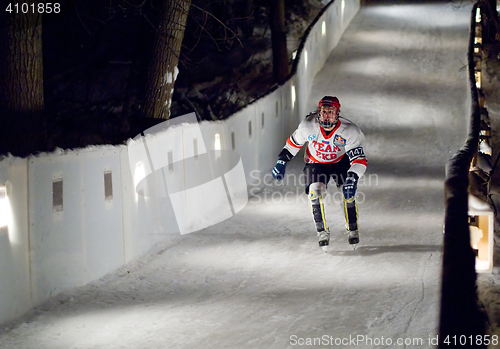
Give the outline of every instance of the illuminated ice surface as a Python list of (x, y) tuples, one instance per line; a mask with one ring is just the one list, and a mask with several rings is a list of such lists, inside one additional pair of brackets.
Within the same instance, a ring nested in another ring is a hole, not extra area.
[[(356, 122), (365, 133), (369, 170), (359, 187), (360, 245), (356, 251), (352, 250), (343, 234), (343, 218), (335, 188), (329, 187), (330, 195), (326, 198), (327, 218), (333, 235), (328, 255), (318, 248), (308, 202), (299, 179), (303, 165), (300, 158), (289, 164), (286, 181), (278, 185), (268, 176), (259, 188), (254, 188), (247, 207), (231, 219), (196, 233), (169, 238), (143, 258), (90, 285), (66, 292), (46, 303), (16, 325), (1, 330), (0, 348), (41, 348), (52, 349), (85, 348), (271, 348), (320, 347), (306, 344), (321, 343), (323, 347), (392, 348), (430, 348), (429, 340), (435, 338), (438, 326), (442, 239), (444, 163), (461, 147), (465, 138), (469, 108), (467, 104), (468, 85), (465, 68), (469, 21), (471, 5), (467, 2), (421, 2), (417, 5), (403, 5), (399, 0), (397, 5), (381, 5), (362, 8), (314, 82), (310, 108), (325, 94), (337, 95), (342, 103), (342, 115)], [(407, 345), (399, 345), (398, 338), (405, 340)]]

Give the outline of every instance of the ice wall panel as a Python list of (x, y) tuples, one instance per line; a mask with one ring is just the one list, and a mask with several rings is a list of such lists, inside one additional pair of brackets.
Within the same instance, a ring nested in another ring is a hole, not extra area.
[(27, 159), (7, 158), (0, 162), (0, 185), (7, 187), (6, 208), (7, 212), (0, 212), (0, 214), (7, 214), (8, 226), (0, 227), (0, 323), (10, 320), (21, 315), (32, 307), (30, 289), (28, 234), (28, 194)]
[(256, 112), (258, 123), (257, 132), (257, 141), (260, 149), (266, 149), (266, 151), (257, 152), (259, 166), (255, 169), (260, 172), (269, 171), (269, 169), (273, 167), (276, 161), (278, 153), (284, 144), (282, 134), (281, 119), (276, 110), (276, 103), (281, 103), (281, 92), (277, 90), (262, 99), (256, 106)]
[[(124, 264), (123, 242), (122, 207), (120, 171), (120, 166), (118, 154), (120, 152), (116, 149), (93, 152), (79, 155), (82, 163), (83, 205), (83, 224), (86, 280), (91, 281), (103, 276), (111, 270), (115, 269)], [(112, 198), (106, 199), (105, 192), (104, 174), (105, 170), (111, 172)]]
[(159, 198), (154, 198), (138, 195), (135, 191), (135, 187), (130, 168), (126, 146), (120, 149), (121, 183), (123, 214), (123, 231), (124, 251), (125, 261), (128, 262), (144, 254), (153, 246), (157, 243), (165, 239), (166, 236), (179, 233), (172, 206), (169, 197)]
[(249, 180), (251, 171), (257, 168), (257, 163), (255, 135), (254, 127), (255, 121), (255, 106), (253, 104), (246, 107), (238, 112), (230, 118), (224, 121), (225, 128), (229, 134), (229, 139), (231, 139), (231, 133), (234, 133), (235, 151), (240, 154), (242, 161), (247, 181)]
[[(30, 162), (29, 171), (31, 267), (33, 284), (33, 301), (37, 304), (67, 288), (85, 284), (85, 257), (82, 213), (83, 207), (83, 191), (82, 164), (77, 154), (71, 156), (67, 155), (58, 155), (34, 158)], [(54, 211), (52, 191), (53, 179), (63, 179), (63, 203), (61, 211)]]

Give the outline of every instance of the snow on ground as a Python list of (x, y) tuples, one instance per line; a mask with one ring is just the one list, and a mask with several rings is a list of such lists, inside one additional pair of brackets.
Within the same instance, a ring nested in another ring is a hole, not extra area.
[(365, 133), (369, 170), (359, 186), (360, 244), (356, 251), (352, 250), (343, 234), (343, 219), (338, 192), (331, 186), (326, 200), (327, 218), (332, 234), (330, 252), (326, 254), (318, 248), (308, 201), (301, 182), (302, 159), (291, 161), (284, 182), (276, 182), (270, 177), (252, 190), (248, 206), (231, 219), (197, 233), (170, 237), (141, 259), (92, 284), (63, 293), (36, 309), (18, 323), (9, 325), (0, 332), (0, 348), (9, 348), (283, 348), (310, 347), (405, 348), (431, 348), (437, 334), (438, 324), (442, 239), (444, 208), (443, 197), (444, 163), (463, 144), (469, 111), (466, 102), (468, 84), (465, 70), (470, 5), (460, 6), (461, 2), (399, 3), (372, 6), (361, 9), (323, 69), (315, 79), (310, 101), (311, 109), (324, 94), (337, 94), (342, 104), (342, 114), (357, 123)]

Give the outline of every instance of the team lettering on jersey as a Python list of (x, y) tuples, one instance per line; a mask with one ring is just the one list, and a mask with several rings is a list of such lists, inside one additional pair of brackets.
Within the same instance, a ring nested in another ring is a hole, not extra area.
[(336, 159), (338, 155), (337, 152), (341, 152), (341, 150), (337, 145), (333, 145), (329, 142), (324, 140), (320, 142), (313, 140), (314, 141), (310, 142), (315, 151), (314, 153), (314, 157), (319, 160), (324, 161), (331, 161)]

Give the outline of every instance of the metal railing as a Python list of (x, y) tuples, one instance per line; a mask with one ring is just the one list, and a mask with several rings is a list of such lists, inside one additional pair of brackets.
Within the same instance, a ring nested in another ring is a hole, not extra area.
[(478, 49), (481, 43), (481, 21), (476, 19), (480, 5), (478, 1), (473, 7), (471, 14), (469, 43), (468, 48), (468, 67), (471, 98), (471, 111), (469, 133), (465, 144), (462, 148), (449, 162), (444, 190), (445, 194), (445, 220), (441, 294), (440, 324), (439, 333), (439, 348), (447, 348), (465, 343), (467, 347), (486, 347), (486, 340), (475, 340), (479, 338), (484, 339), (487, 319), (479, 308), (476, 291), (476, 277), (475, 262), (476, 256), (471, 246), (468, 216), (469, 178), (471, 170), (477, 170), (476, 166), (481, 129), (481, 107), (479, 97), (478, 84), (480, 87), (480, 57)]

